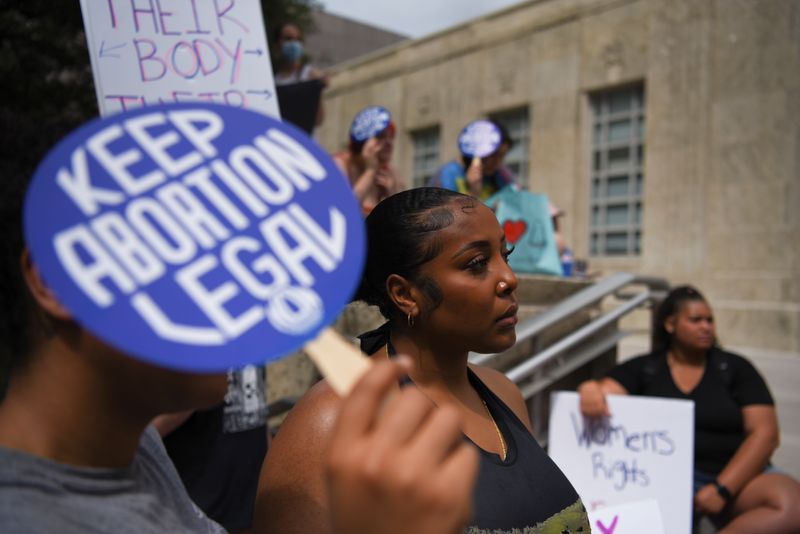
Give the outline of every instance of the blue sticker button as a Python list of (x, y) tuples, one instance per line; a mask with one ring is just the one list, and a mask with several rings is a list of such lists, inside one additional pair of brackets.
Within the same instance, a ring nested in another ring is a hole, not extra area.
[(24, 209), (24, 233), (34, 261), (47, 284), (79, 323), (122, 352), (158, 365), (182, 370), (217, 372), (251, 363), (264, 363), (296, 350), (336, 318), (358, 285), (364, 254), (364, 233), (361, 213), (348, 184), (329, 156), (299, 129), (262, 114), (243, 109), (204, 103), (187, 103), (142, 108), (91, 121), (62, 140), (39, 166), (28, 189)]
[(483, 158), (488, 156), (495, 152), (500, 146), (502, 137), (500, 131), (495, 124), (490, 121), (481, 119), (472, 122), (463, 129), (458, 138), (458, 143), (461, 153), (469, 157), (478, 157)]
[(350, 133), (352, 139), (357, 142), (363, 142), (375, 136), (388, 127), (391, 121), (391, 115), (387, 109), (379, 106), (371, 106), (364, 109), (357, 114), (352, 123)]

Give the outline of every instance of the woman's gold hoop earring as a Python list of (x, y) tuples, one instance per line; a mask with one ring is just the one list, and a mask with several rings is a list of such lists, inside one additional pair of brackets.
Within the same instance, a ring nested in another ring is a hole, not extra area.
[(415, 324), (414, 317), (413, 317), (410, 312), (407, 316), (407, 323), (409, 328), (413, 328), (414, 324)]

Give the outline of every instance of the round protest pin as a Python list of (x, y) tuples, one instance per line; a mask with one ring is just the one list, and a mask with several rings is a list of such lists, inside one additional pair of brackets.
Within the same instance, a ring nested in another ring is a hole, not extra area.
[(142, 108), (89, 122), (61, 141), (38, 167), (27, 193), (24, 209), (25, 238), (34, 261), (46, 284), (78, 322), (118, 350), (151, 363), (182, 370), (215, 372), (247, 364), (273, 360), (302, 346), (335, 318), (349, 300), (360, 278), (365, 247), (362, 215), (346, 180), (326, 153), (299, 129), (257, 112), (213, 104), (187, 103)]
[(496, 125), (490, 121), (481, 119), (472, 122), (465, 127), (461, 132), (458, 138), (458, 143), (461, 153), (467, 156), (484, 158), (492, 154), (500, 147), (502, 139), (500, 131)]
[(391, 113), (386, 109), (379, 106), (371, 106), (364, 109), (357, 114), (352, 123), (350, 133), (352, 139), (357, 142), (363, 142), (375, 136), (388, 127), (391, 122)]

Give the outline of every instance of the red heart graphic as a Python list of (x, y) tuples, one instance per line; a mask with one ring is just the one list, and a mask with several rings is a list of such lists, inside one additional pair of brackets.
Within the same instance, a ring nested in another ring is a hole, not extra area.
[(506, 220), (503, 224), (503, 228), (507, 241), (511, 244), (515, 244), (520, 239), (527, 229), (527, 225), (525, 221), (521, 220), (516, 221)]

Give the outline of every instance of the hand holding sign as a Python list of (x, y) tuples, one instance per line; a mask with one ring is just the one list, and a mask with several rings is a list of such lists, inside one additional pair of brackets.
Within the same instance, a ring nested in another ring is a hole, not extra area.
[[(655, 497), (663, 511), (666, 532), (688, 532), (691, 528), (692, 465), (693, 449), (693, 401), (630, 396), (609, 395), (610, 418), (584, 418), (580, 412), (578, 394), (571, 392), (556, 392), (551, 395), (550, 437), (550, 455), (568, 477), (586, 504), (589, 512), (609, 506)], [(605, 527), (610, 528), (614, 516), (606, 516)]]
[(581, 412), (588, 417), (608, 417), (611, 415), (607, 404), (605, 394), (601, 388), (600, 383), (595, 380), (587, 380), (579, 386), (580, 404), (580, 408)]
[(50, 287), (83, 325), (124, 352), (163, 366), (192, 371), (218, 371), (248, 363), (274, 359), (301, 346), (333, 320), (350, 297), (358, 281), (363, 255), (363, 230), (359, 209), (346, 182), (325, 152), (299, 130), (264, 115), (246, 110), (209, 104), (178, 104), (136, 110), (87, 124), (60, 143), (40, 165), (26, 196), (24, 223), (26, 239), (36, 263)]
[(364, 160), (365, 167), (377, 173), (379, 166), (378, 154), (381, 149), (381, 143), (375, 138), (369, 138), (364, 144), (361, 150), (361, 155)]
[(466, 174), (466, 180), (472, 194), (478, 194), (480, 190), (483, 178), (482, 164), (480, 156), (472, 159), (472, 160)]

